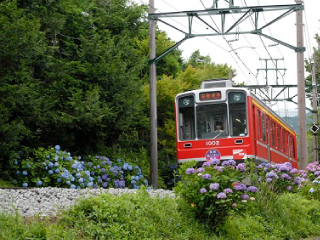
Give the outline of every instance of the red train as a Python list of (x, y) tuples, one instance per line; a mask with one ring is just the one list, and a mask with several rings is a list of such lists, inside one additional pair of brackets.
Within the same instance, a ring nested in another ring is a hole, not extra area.
[(175, 99), (176, 133), (177, 159), (180, 163), (185, 161), (194, 160), (201, 162), (217, 159), (222, 160), (233, 159), (240, 163), (247, 158), (253, 158), (258, 163), (267, 162), (280, 163), (290, 161), (294, 167), (298, 168), (296, 134), (293, 128), (248, 90), (244, 88), (233, 87), (231, 80), (207, 80), (202, 83), (201, 89), (185, 92), (177, 95)]

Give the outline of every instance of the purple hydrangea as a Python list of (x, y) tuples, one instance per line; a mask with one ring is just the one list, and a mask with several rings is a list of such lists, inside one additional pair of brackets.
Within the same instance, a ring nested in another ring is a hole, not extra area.
[(248, 194), (244, 194), (241, 196), (242, 200), (248, 200), (249, 199), (249, 195)]
[(228, 188), (227, 187), (224, 191), (225, 194), (232, 194), (233, 193), (232, 189)]
[(205, 174), (202, 176), (203, 178), (204, 179), (210, 180), (211, 179), (211, 175), (209, 174)]
[(272, 178), (267, 178), (266, 181), (267, 182), (269, 183), (272, 182)]
[(285, 173), (281, 175), (282, 179), (286, 179), (289, 180), (292, 178), (287, 174)]
[(289, 191), (293, 188), (290, 186), (288, 186), (287, 189)]
[(215, 166), (214, 169), (220, 172), (222, 172), (223, 171), (221, 167), (217, 166)]
[(210, 160), (211, 165), (218, 165), (220, 162), (220, 160), (216, 159), (212, 159), (214, 160)]
[(245, 171), (246, 167), (244, 163), (240, 163), (239, 165), (238, 163), (237, 169), (241, 171)]
[(224, 192), (220, 192), (217, 196), (217, 199), (226, 199), (227, 197), (227, 196)]
[(320, 171), (316, 171), (315, 173), (314, 171), (314, 175), (318, 176), (319, 174), (320, 176)]
[(219, 183), (212, 183), (209, 185), (209, 189), (212, 190), (218, 190), (219, 186)]
[(208, 191), (204, 188), (201, 188), (200, 191), (201, 194), (206, 193)]
[(202, 167), (209, 167), (211, 165), (210, 162), (207, 162), (203, 163)]
[(278, 179), (279, 178), (277, 174), (272, 170), (271, 172), (270, 170), (270, 172), (266, 174), (266, 178), (273, 178)]
[(249, 186), (247, 189), (247, 191), (255, 193), (253, 192), (257, 192), (257, 188), (254, 186)]
[(203, 172), (205, 172), (205, 169), (203, 168), (198, 168), (197, 171), (198, 173)]
[(239, 191), (243, 190), (242, 189), (242, 185), (241, 187), (238, 183), (238, 185), (233, 186), (234, 190)]
[(197, 171), (193, 168), (190, 168), (186, 169), (186, 174), (190, 175), (191, 174), (195, 173)]
[(291, 170), (290, 169), (290, 174), (294, 174), (298, 173), (298, 169), (294, 168)]

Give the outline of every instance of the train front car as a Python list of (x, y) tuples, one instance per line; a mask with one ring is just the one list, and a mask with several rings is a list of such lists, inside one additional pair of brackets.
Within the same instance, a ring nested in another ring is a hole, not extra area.
[(218, 81), (214, 81), (207, 81), (203, 82), (201, 89), (187, 92), (177, 95), (175, 100), (176, 118), (176, 131), (177, 159), (180, 163), (186, 161), (195, 160), (199, 162), (203, 162), (211, 160), (226, 160), (233, 159), (240, 163), (247, 158), (254, 156), (254, 142), (250, 135), (248, 104), (247, 96), (250, 94), (247, 90), (238, 88), (233, 88), (230, 80)]

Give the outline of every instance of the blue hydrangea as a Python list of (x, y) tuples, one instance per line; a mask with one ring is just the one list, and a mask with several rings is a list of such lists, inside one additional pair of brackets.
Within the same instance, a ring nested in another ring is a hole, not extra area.
[(55, 171), (57, 174), (61, 172), (59, 171), (61, 170), (57, 169)]
[(56, 145), (55, 148), (56, 151), (60, 150), (60, 146), (58, 145)]
[(66, 184), (69, 185), (71, 184), (70, 181), (67, 181)]
[(48, 165), (49, 168), (52, 168), (53, 167), (53, 163), (51, 162), (49, 162)]
[(30, 165), (25, 166), (28, 168), (29, 168), (32, 166)]
[(57, 182), (61, 182), (62, 181), (61, 178), (57, 178)]
[(18, 161), (16, 159), (14, 162), (14, 165), (18, 165)]
[(19, 175), (20, 173), (20, 171), (16, 171), (16, 175)]
[(47, 172), (51, 175), (54, 173), (52, 172), (54, 171), (50, 170)]
[(25, 177), (28, 173), (27, 171), (23, 171), (22, 173)]
[(75, 189), (76, 187), (73, 183), (70, 187), (71, 189)]
[(56, 161), (54, 164), (55, 167), (58, 167), (59, 165), (58, 161), (57, 163)]
[(42, 184), (42, 181), (38, 181), (37, 184), (39, 186), (43, 185)]
[(24, 187), (28, 187), (28, 183), (23, 183), (22, 186)]

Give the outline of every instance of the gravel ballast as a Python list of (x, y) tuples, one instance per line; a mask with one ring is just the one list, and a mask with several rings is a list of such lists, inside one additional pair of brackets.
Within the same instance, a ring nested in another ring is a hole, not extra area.
[[(102, 193), (107, 193), (116, 195), (120, 195), (130, 193), (137, 193), (138, 190), (130, 189), (81, 189), (47, 188), (36, 188), (32, 189), (21, 189), (17, 190), (9, 189), (0, 189), (0, 211), (13, 214), (17, 211), (21, 215), (28, 217), (36, 215), (43, 216), (55, 216), (58, 210), (66, 209), (74, 205), (76, 200), (98, 195)], [(149, 195), (152, 197), (163, 197), (165, 196), (174, 197), (174, 193), (172, 191), (159, 189), (160, 190), (148, 190)]]

